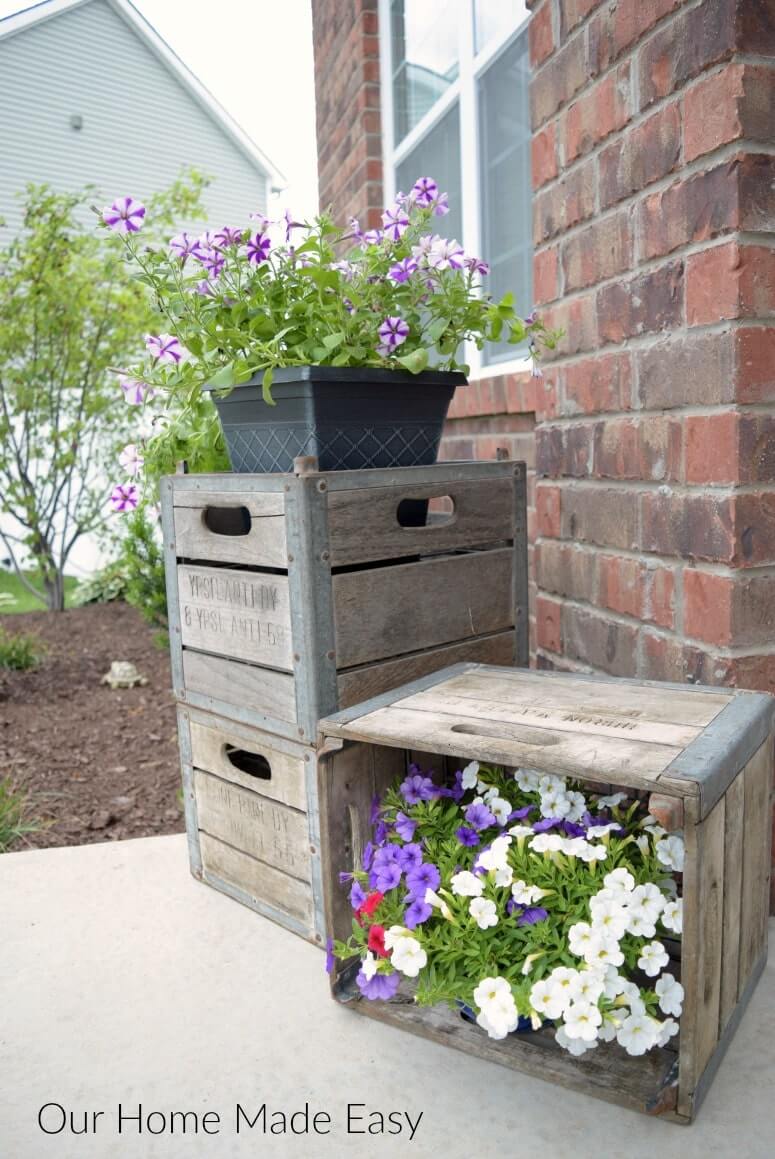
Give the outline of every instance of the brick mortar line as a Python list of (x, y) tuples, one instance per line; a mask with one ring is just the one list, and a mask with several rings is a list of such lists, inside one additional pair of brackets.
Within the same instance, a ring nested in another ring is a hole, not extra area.
[[(771, 403), (740, 403), (734, 402), (703, 406), (697, 405), (689, 405), (672, 408), (646, 408), (634, 410), (623, 410), (562, 415), (540, 420), (533, 431), (544, 430), (554, 425), (565, 427), (576, 425), (582, 426), (603, 421), (627, 419), (636, 422), (641, 419), (660, 417), (681, 419), (695, 417), (709, 417), (722, 413), (736, 413), (744, 417), (775, 417), (775, 400)], [(481, 417), (496, 417), (505, 413), (519, 414), (527, 412), (497, 412), (491, 415)], [(526, 431), (521, 433), (529, 434), (534, 432)]]
[(696, 484), (636, 479), (601, 479), (584, 476), (567, 476), (553, 477), (536, 473), (536, 482), (568, 489), (572, 487), (580, 487), (587, 490), (637, 490), (643, 494), (658, 492), (691, 496), (708, 492), (715, 500), (746, 496), (760, 496), (764, 493), (775, 493), (775, 482), (770, 484), (700, 483)]
[(599, 545), (573, 540), (558, 538), (538, 534), (533, 542), (534, 549), (547, 545), (554, 545), (564, 548), (569, 547), (585, 556), (609, 559), (625, 559), (629, 561), (644, 563), (647, 571), (666, 570), (685, 572), (694, 571), (731, 579), (766, 578), (775, 577), (775, 563), (758, 565), (748, 568), (734, 567), (709, 561), (695, 561), (668, 554), (660, 554), (656, 552)]
[[(775, 656), (775, 637), (771, 646), (761, 645), (728, 645), (716, 644), (672, 631), (649, 621), (571, 597), (557, 596), (557, 600), (584, 614), (595, 613), (600, 617), (624, 627), (644, 628), (661, 638), (670, 641), (677, 640), (704, 650), (712, 647), (714, 655), (724, 659), (734, 659), (752, 656)], [(544, 595), (544, 590), (539, 588), (539, 594)], [(548, 598), (556, 598), (550, 594)]]
[[(557, 233), (533, 244), (534, 252), (538, 253), (561, 242), (575, 237), (592, 222), (605, 221), (623, 211), (636, 206), (652, 195), (662, 193), (682, 181), (717, 168), (740, 155), (775, 155), (775, 144), (771, 142), (760, 142), (747, 138), (739, 138), (734, 141), (724, 143), (715, 150), (691, 161), (650, 182), (601, 210)], [(533, 199), (559, 185), (576, 163), (572, 166), (551, 183), (534, 192)], [(599, 179), (595, 183), (597, 196), (599, 189)]]

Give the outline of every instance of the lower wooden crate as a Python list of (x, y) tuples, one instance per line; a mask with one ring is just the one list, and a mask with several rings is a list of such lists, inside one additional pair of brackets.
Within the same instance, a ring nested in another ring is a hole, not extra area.
[(684, 1124), (691, 1122), (705, 1096), (766, 962), (773, 761), (773, 700), (757, 694), (609, 680), (461, 665), (321, 722), (322, 754), (319, 781), (323, 882), (328, 929), (335, 938), (347, 940), (353, 915), (337, 875), (356, 867), (370, 832), (371, 801), (394, 782), (397, 758), (406, 768), (422, 747), (436, 752), (422, 758), (422, 767), (448, 772), (467, 760), (478, 759), (511, 767), (523, 765), (649, 795), (649, 808), (684, 831), (686, 860), (683, 877), (684, 935), (671, 946), (672, 970), (685, 989), (680, 1038), (637, 1059), (614, 1043), (599, 1043), (595, 1051), (576, 1059), (556, 1045), (552, 1028), (495, 1041), (447, 1007), (417, 1007), (405, 982), (391, 1002), (364, 1000), (354, 982), (359, 960), (338, 964), (332, 977), (332, 996), (356, 1012), (508, 1067), (652, 1115)]
[(194, 876), (318, 945), (324, 941), (324, 928), (317, 813), (316, 756), (310, 748), (221, 717), (180, 706), (178, 717), (186, 821), (191, 868)]

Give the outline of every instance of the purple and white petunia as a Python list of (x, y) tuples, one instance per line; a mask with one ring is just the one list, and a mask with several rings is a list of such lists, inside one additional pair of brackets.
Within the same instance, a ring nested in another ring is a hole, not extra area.
[(125, 375), (119, 375), (119, 384), (124, 394), (125, 400), (128, 405), (140, 405), (156, 396), (156, 390), (147, 383), (137, 378)]
[(486, 276), (490, 274), (490, 268), (489, 264), (481, 259), (474, 257), (466, 257), (463, 264), (471, 273)]
[(198, 237), (194, 237), (184, 231), (171, 239), (169, 243), (169, 248), (180, 260), (184, 265), (190, 255), (198, 258), (200, 250)]
[(144, 458), (140, 452), (136, 444), (130, 443), (125, 446), (119, 455), (118, 460), (123, 469), (131, 476), (138, 476), (144, 463)]
[(438, 197), (439, 192), (437, 183), (431, 177), (420, 177), (415, 183), (410, 193), (410, 198), (419, 206), (423, 208), (427, 208), (431, 207)]
[(383, 231), (378, 229), (372, 229), (362, 235), (362, 245), (379, 245), (383, 239)]
[(271, 241), (267, 234), (258, 232), (248, 239), (246, 250), (247, 256), (249, 261), (259, 264), (267, 260), (271, 247)]
[(429, 265), (438, 270), (455, 269), (462, 269), (464, 261), (464, 249), (455, 239), (449, 240), (440, 238), (433, 246), (428, 256)]
[(215, 233), (214, 238), (216, 244), (222, 247), (236, 246), (241, 244), (244, 238), (245, 229), (225, 226)]
[(222, 252), (218, 249), (212, 248), (205, 253), (201, 258), (202, 264), (207, 271), (209, 280), (214, 281), (218, 279), (225, 265), (225, 258)]
[(265, 233), (269, 227), (276, 223), (264, 215), (262, 212), (249, 213), (250, 218), (258, 222), (258, 229), (261, 234)]
[(401, 318), (397, 316), (387, 316), (379, 327), (378, 334), (381, 346), (393, 349), (405, 341), (410, 331), (409, 325)]
[(176, 365), (185, 359), (188, 353), (175, 336), (164, 333), (157, 336), (146, 334), (145, 339), (146, 346), (152, 357), (160, 362), (170, 362)]
[(303, 227), (303, 223), (294, 220), (290, 210), (286, 209), (283, 215), (285, 223), (285, 239), (286, 245), (290, 240), (291, 234), (293, 229)]
[(411, 257), (405, 257), (390, 268), (388, 272), (388, 278), (397, 283), (403, 283), (409, 280), (410, 276), (418, 270), (418, 265), (415, 259)]
[(109, 498), (114, 511), (124, 513), (136, 509), (139, 502), (139, 494), (137, 486), (132, 483), (125, 483), (116, 485)]
[(450, 210), (448, 199), (448, 193), (440, 193), (433, 207), (433, 212), (435, 216), (444, 216), (448, 214)]
[(389, 974), (376, 972), (372, 977), (368, 977), (362, 968), (355, 979), (364, 998), (371, 1000), (379, 999), (388, 1001), (395, 996), (400, 984), (400, 975), (396, 972)]
[(116, 199), (112, 205), (103, 210), (102, 219), (107, 226), (116, 232), (126, 234), (139, 231), (143, 223), (146, 211), (145, 206), (131, 197), (122, 197)]
[(216, 291), (215, 285), (209, 279), (204, 279), (198, 282), (197, 282), (194, 288), (194, 292), (201, 296), (205, 296), (209, 297), (214, 295)]
[(393, 241), (398, 241), (409, 226), (409, 216), (400, 204), (395, 204), (392, 209), (386, 209), (382, 215), (382, 221), (384, 228), (384, 235)]

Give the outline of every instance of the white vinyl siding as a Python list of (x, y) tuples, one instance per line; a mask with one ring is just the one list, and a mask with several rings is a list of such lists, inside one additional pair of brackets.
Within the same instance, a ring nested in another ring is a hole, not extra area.
[[(98, 205), (126, 193), (143, 200), (169, 185), (185, 166), (193, 166), (214, 179), (205, 194), (209, 226), (247, 223), (248, 213), (267, 209), (267, 179), (224, 130), (213, 115), (196, 100), (134, 30), (105, 0), (92, 0), (0, 39), (0, 215), (8, 224), (0, 233), (0, 245), (20, 223), (17, 195), (27, 182), (48, 183), (60, 190), (74, 190), (91, 183), (99, 188)], [(71, 124), (72, 116), (82, 117), (83, 127), (76, 131)]]

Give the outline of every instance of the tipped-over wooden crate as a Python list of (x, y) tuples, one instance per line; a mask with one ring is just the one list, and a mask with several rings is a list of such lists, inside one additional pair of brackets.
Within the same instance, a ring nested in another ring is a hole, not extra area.
[(391, 1002), (363, 1000), (355, 983), (358, 959), (338, 965), (332, 979), (333, 997), (361, 1013), (476, 1055), (622, 1105), (683, 1123), (690, 1122), (704, 1096), (766, 961), (773, 756), (773, 699), (763, 694), (462, 664), (321, 721), (320, 816), (327, 926), (335, 938), (348, 938), (353, 915), (337, 874), (360, 865), (362, 845), (368, 838), (371, 803), (405, 767), (409, 752), (420, 749), (457, 758), (518, 766), (649, 793), (649, 807), (665, 825), (683, 829), (685, 846), (683, 934), (676, 966), (686, 993), (678, 1042), (633, 1058), (613, 1042), (577, 1059), (555, 1044), (553, 1028), (494, 1041), (446, 1007), (418, 1007), (402, 992)]
[[(524, 464), (511, 462), (441, 463), (428, 467), (319, 473), (301, 459), (298, 474), (173, 476), (161, 482), (173, 679), (178, 700), (307, 744), (314, 744), (319, 717), (419, 676), (465, 659), (507, 665), (527, 663), (527, 562)], [(429, 502), (446, 499), (448, 510), (425, 513)]]

